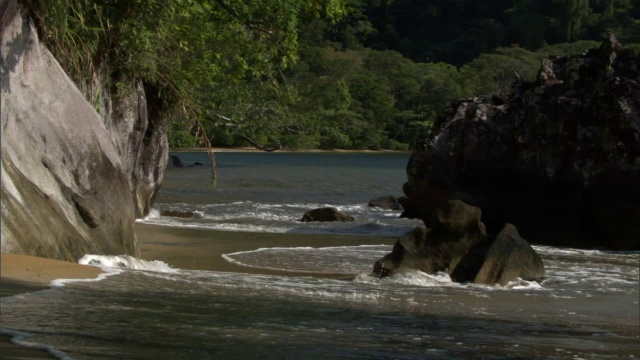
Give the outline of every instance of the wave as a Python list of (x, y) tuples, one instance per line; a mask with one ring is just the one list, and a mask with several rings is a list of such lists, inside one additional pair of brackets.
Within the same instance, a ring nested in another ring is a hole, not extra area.
[(57, 359), (64, 360), (73, 360), (66, 353), (51, 346), (46, 345), (38, 343), (30, 342), (25, 340), (32, 336), (32, 334), (0, 327), (0, 334), (8, 336), (11, 338), (11, 342), (18, 345), (34, 349), (42, 350), (47, 352)]
[(470, 283), (458, 283), (453, 281), (447, 272), (439, 272), (435, 274), (429, 274), (418, 270), (410, 269), (403, 269), (390, 276), (382, 278), (375, 277), (369, 273), (362, 273), (357, 275), (354, 280), (356, 282), (370, 284), (393, 285), (406, 285), (420, 287), (427, 287), (431, 288), (436, 287), (459, 288), (464, 289), (489, 291), (496, 290), (538, 290), (544, 288), (540, 284), (534, 281), (528, 281), (519, 278), (503, 286), (498, 284), (489, 285)]
[(145, 260), (126, 255), (115, 256), (97, 255), (88, 254), (83, 256), (78, 262), (84, 265), (89, 265), (96, 266), (108, 272), (112, 272), (114, 269), (119, 270), (138, 270), (168, 273), (179, 273), (180, 271), (161, 261), (156, 260), (150, 261)]

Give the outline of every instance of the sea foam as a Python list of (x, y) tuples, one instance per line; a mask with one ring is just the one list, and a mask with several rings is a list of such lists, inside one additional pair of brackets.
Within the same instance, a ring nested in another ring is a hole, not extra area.
[(57, 359), (66, 360), (73, 360), (67, 354), (51, 346), (46, 345), (27, 341), (24, 339), (26, 339), (33, 335), (28, 333), (9, 329), (0, 327), (0, 334), (5, 335), (11, 337), (11, 342), (17, 345), (35, 349), (43, 350), (49, 353)]
[(156, 260), (150, 261), (140, 259), (126, 255), (115, 256), (95, 255), (87, 254), (79, 260), (79, 264), (96, 266), (108, 272), (114, 269), (129, 270), (139, 270), (169, 273), (179, 273), (179, 270), (171, 267), (167, 264), (161, 261)]

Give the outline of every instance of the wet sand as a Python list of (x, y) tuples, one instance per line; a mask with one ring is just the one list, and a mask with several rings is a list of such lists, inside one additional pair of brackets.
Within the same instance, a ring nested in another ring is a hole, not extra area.
[(348, 278), (354, 275), (349, 273), (334, 273), (329, 269), (322, 273), (300, 273), (247, 267), (231, 263), (222, 258), (223, 254), (273, 247), (321, 247), (392, 244), (397, 240), (394, 238), (344, 235), (273, 233), (257, 233), (222, 231), (182, 228), (136, 223), (135, 228), (140, 252), (139, 257), (146, 260), (160, 260), (176, 268), (226, 272), (235, 272), (298, 276), (311, 276), (337, 278)]
[[(270, 247), (322, 247), (391, 244), (395, 243), (396, 238), (339, 235), (296, 234), (233, 232), (182, 228), (136, 223), (135, 230), (138, 241), (139, 257), (146, 260), (160, 260), (176, 268), (226, 272), (235, 272), (298, 276), (311, 276), (335, 278), (350, 278), (355, 274), (326, 272), (320, 273), (300, 273), (247, 267), (231, 263), (222, 258), (224, 254)], [(101, 273), (99, 268), (62, 261), (21, 255), (1, 254), (0, 289), (0, 297), (12, 296), (30, 292), (48, 289), (48, 284), (55, 279), (72, 279), (95, 278)], [(44, 350), (19, 346), (10, 342), (10, 336), (0, 335), (0, 354), (2, 359), (55, 359), (52, 355)]]

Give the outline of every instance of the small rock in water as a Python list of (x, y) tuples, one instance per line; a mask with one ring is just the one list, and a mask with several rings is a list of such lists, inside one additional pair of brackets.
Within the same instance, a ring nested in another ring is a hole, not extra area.
[(384, 209), (400, 210), (401, 208), (398, 199), (391, 195), (375, 198), (370, 200), (368, 204), (369, 207), (378, 207)]
[(162, 216), (170, 217), (187, 218), (197, 218), (201, 217), (201, 215), (195, 212), (191, 211), (186, 211), (168, 210), (164, 210), (160, 212), (161, 217)]
[(351, 222), (355, 220), (354, 217), (345, 214), (339, 211), (335, 208), (329, 207), (324, 208), (320, 208), (309, 211), (305, 213), (300, 221), (303, 222), (329, 222), (333, 221), (342, 222)]

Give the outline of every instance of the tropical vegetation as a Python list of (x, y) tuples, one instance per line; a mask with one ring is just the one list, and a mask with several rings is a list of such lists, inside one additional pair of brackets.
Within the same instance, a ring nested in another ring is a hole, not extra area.
[(482, 94), (507, 92), (515, 79), (533, 80), (544, 56), (580, 53), (597, 45), (606, 31), (612, 31), (626, 46), (640, 48), (640, 2), (631, 0), (280, 0), (24, 0), (38, 22), (41, 34), (80, 87), (89, 87), (96, 73), (106, 73), (116, 88), (141, 80), (147, 93), (162, 101), (161, 115), (166, 122), (172, 147), (223, 146), (253, 146), (266, 150), (286, 148), (405, 149), (427, 133), (436, 116), (452, 99)]

